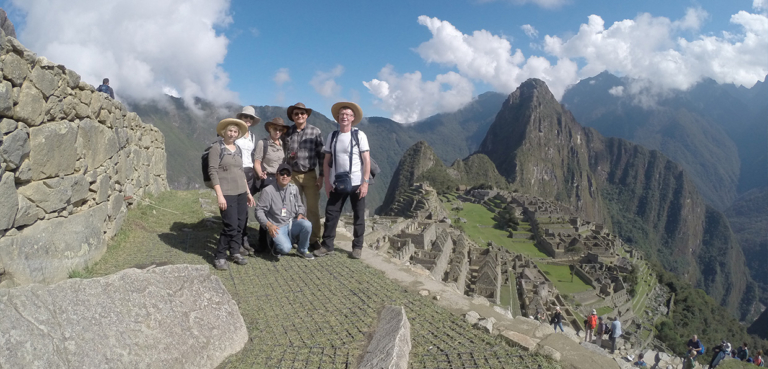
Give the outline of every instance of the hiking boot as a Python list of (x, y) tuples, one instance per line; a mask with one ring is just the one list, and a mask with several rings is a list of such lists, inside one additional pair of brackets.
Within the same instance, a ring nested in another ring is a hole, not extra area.
[(226, 259), (217, 259), (214, 261), (214, 265), (215, 269), (220, 270), (228, 270), (228, 263)]
[(297, 251), (297, 254), (304, 258), (305, 259), (311, 260), (315, 258), (312, 253), (311, 253), (308, 251), (303, 252)]
[(242, 256), (239, 254), (234, 254), (236, 255), (232, 255), (233, 262), (239, 265), (245, 265), (247, 264), (247, 260)]
[(331, 254), (334, 250), (326, 248), (327, 247), (321, 247), (321, 248), (313, 252), (314, 256), (319, 257), (325, 256)]
[(322, 247), (319, 241), (315, 241), (311, 243), (310, 243), (309, 247), (309, 251), (314, 251), (318, 250)]
[(360, 248), (354, 248), (351, 255), (351, 258), (356, 259), (360, 259), (362, 255), (362, 249)]
[(254, 256), (255, 254), (255, 250), (249, 244), (245, 243), (244, 243), (240, 251), (241, 251), (240, 254), (244, 256)]

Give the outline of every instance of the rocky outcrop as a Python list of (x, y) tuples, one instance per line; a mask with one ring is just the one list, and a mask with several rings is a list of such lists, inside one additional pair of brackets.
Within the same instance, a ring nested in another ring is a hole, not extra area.
[(2, 66), (2, 79), (0, 83), (0, 268), (4, 269), (0, 286), (7, 287), (36, 283), (52, 283), (65, 279), (70, 271), (83, 268), (99, 258), (105, 251), (106, 241), (118, 231), (126, 213), (126, 207), (148, 194), (156, 194), (167, 189), (164, 137), (154, 126), (143, 124), (135, 113), (129, 113), (124, 105), (95, 90), (93, 86), (83, 82), (78, 74), (27, 49), (14, 38), (0, 32), (0, 62)]
[(388, 306), (384, 308), (379, 319), (379, 324), (367, 349), (359, 368), (364, 369), (382, 368), (403, 369), (408, 367), (411, 346), (410, 327), (404, 308), (401, 306)]
[(0, 361), (3, 367), (16, 368), (102, 368), (113, 367), (136, 368), (214, 368), (227, 357), (241, 350), (249, 338), (247, 330), (237, 305), (218, 278), (212, 275), (208, 266), (176, 265), (145, 270), (128, 269), (106, 277), (94, 279), (72, 279), (50, 286), (33, 285), (0, 291)]
[(8, 19), (7, 14), (4, 9), (0, 9), (0, 29), (8, 36), (16, 38), (15, 28), (12, 22)]

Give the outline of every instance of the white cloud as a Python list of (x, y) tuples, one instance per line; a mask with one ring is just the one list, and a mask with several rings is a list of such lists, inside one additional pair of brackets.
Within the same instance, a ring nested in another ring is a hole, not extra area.
[(123, 1), (75, 0), (66, 1), (25, 0), (9, 0), (27, 16), (19, 38), (30, 49), (79, 73), (87, 83), (98, 85), (103, 77), (109, 77), (117, 95), (140, 99), (154, 98), (168, 91), (174, 91), (188, 102), (198, 96), (217, 102), (238, 102), (238, 95), (227, 88), (229, 76), (221, 67), (227, 52), (228, 38), (215, 32), (215, 27), (225, 27), (232, 22), (229, 12), (229, 0), (145, 0)]
[[(611, 88), (608, 91), (610, 95), (617, 96), (619, 97), (623, 95), (624, 90), (624, 86), (615, 86)], [(595, 81), (591, 81), (589, 82), (593, 82)]]
[(533, 26), (529, 24), (524, 25), (520, 27), (529, 38), (537, 38), (538, 36), (538, 32)]
[(678, 29), (690, 29), (699, 22), (691, 19), (702, 19), (702, 11), (694, 10), (688, 12), (682, 21), (673, 22), (663, 17), (654, 17), (649, 14), (640, 14), (633, 20), (625, 20), (615, 23), (606, 30), (603, 20), (597, 15), (590, 16), (588, 24), (582, 24), (578, 33), (569, 39), (562, 41), (559, 37), (545, 36), (544, 50), (557, 58), (581, 59), (587, 64), (579, 71), (580, 77), (589, 77), (606, 70), (613, 73), (652, 82), (664, 88), (687, 89), (706, 76), (722, 83), (735, 83), (750, 87), (768, 73), (768, 19), (765, 15), (753, 14), (742, 11), (731, 17), (731, 22), (741, 26), (743, 34), (725, 34), (721, 37), (702, 34), (691, 41), (674, 35)]
[(753, 0), (753, 9), (758, 10), (756, 11), (764, 10), (768, 10), (768, 1), (764, 0)]
[(411, 123), (441, 112), (449, 112), (457, 110), (471, 101), (474, 87), (471, 81), (454, 72), (450, 72), (436, 76), (435, 81), (423, 81), (421, 73), (417, 71), (413, 73), (397, 74), (391, 65), (387, 65), (378, 73), (378, 78), (363, 83), (376, 98), (375, 105), (384, 110), (391, 111), (393, 120), (403, 123)]
[(339, 97), (341, 90), (341, 86), (336, 83), (335, 79), (344, 74), (344, 66), (338, 65), (329, 72), (317, 71), (314, 76), (310, 81), (310, 85), (312, 85), (317, 93), (324, 97), (328, 98)]
[(289, 70), (288, 68), (281, 68), (277, 70), (273, 79), (273, 80), (279, 88), (280, 87), (291, 80)]
[(699, 7), (700, 8), (688, 8), (684, 17), (680, 20), (674, 22), (673, 24), (677, 27), (684, 30), (690, 30), (695, 31), (699, 30), (703, 22), (709, 18), (709, 15), (706, 11)]
[(260, 36), (260, 32), (259, 29), (255, 28), (256, 27), (253, 27), (249, 28), (249, 31), (253, 37), (258, 37)]

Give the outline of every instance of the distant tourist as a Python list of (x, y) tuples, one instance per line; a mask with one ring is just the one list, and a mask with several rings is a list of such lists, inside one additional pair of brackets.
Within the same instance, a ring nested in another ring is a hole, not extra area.
[(727, 342), (723, 340), (720, 345), (713, 347), (712, 350), (713, 355), (709, 365), (710, 368), (715, 368), (729, 353), (725, 350)]
[[(255, 185), (255, 181), (257, 173), (254, 169), (254, 159), (253, 155), (256, 144), (256, 140), (255, 135), (250, 133), (250, 127), (258, 124), (261, 119), (256, 115), (255, 110), (252, 106), (244, 106), (242, 112), (237, 114), (237, 118), (245, 123), (248, 129), (243, 137), (236, 140), (235, 143), (242, 151), (243, 170), (247, 183), (248, 189), (251, 195), (255, 195), (258, 190)], [(242, 230), (242, 248), (241, 255), (252, 255), (254, 251), (249, 242), (247, 228), (247, 216), (246, 223)]]
[(556, 307), (555, 313), (553, 315), (550, 321), (550, 325), (551, 323), (556, 333), (558, 327), (560, 328), (561, 332), (564, 332), (562, 322), (563, 317), (561, 312), (560, 307)]
[[(288, 127), (279, 116), (265, 123), (264, 127), (270, 137), (261, 140), (256, 143), (254, 151), (254, 168), (257, 178), (256, 182), (259, 190), (266, 188), (277, 182), (277, 169), (285, 160), (285, 151), (282, 139), (282, 135), (287, 131)], [(265, 250), (268, 248), (267, 239), (267, 231), (265, 227), (260, 227), (259, 232), (259, 250)]]
[(313, 255), (308, 250), (312, 224), (305, 217), (305, 208), (301, 200), (297, 186), (291, 183), (292, 169), (289, 164), (281, 164), (277, 169), (277, 182), (262, 189), (256, 209), (256, 216), (260, 224), (267, 230), (273, 245), (273, 253), (277, 256), (288, 254), (291, 250), (293, 243), (297, 244), (297, 253), (305, 259), (314, 259)]
[(99, 92), (105, 93), (109, 95), (113, 100), (114, 98), (114, 94), (113, 90), (109, 85), (109, 79), (104, 77), (103, 82), (100, 86), (98, 86), (96, 90)]
[(597, 325), (598, 319), (595, 308), (593, 309), (588, 317), (587, 316), (585, 327), (586, 332), (585, 335), (585, 342), (590, 342), (593, 338), (593, 333)]
[(363, 132), (353, 127), (359, 123), (363, 116), (362, 110), (357, 104), (350, 102), (339, 102), (332, 106), (332, 114), (339, 124), (339, 129), (329, 134), (323, 151), (325, 155), (324, 159), (325, 189), (328, 200), (326, 205), (324, 229), (322, 239), (322, 247), (315, 251), (315, 256), (323, 256), (333, 252), (337, 225), (345, 202), (349, 197), (353, 213), (353, 237), (351, 257), (357, 259), (361, 258), (365, 228), (365, 198), (368, 192), (370, 177), (370, 150), (367, 137)]
[(312, 109), (306, 108), (304, 104), (300, 102), (287, 108), (288, 119), (295, 123), (285, 134), (287, 158), (286, 162), (292, 166), (293, 172), (292, 181), (298, 188), (304, 200), (308, 219), (312, 224), (312, 233), (310, 239), (310, 249), (314, 251), (320, 248), (321, 229), (319, 209), (320, 193), (324, 180), (323, 160), (325, 156), (323, 152), (324, 143), (320, 129), (306, 122), (312, 113)]
[(758, 350), (753, 360), (753, 363), (759, 367), (764, 367), (765, 365), (762, 357), (763, 353), (763, 351), (762, 350)]
[(689, 348), (693, 348), (696, 353), (696, 355), (700, 355), (704, 354), (705, 350), (704, 346), (698, 338), (697, 335), (693, 335), (691, 339), (686, 343)]
[(621, 323), (618, 318), (619, 317), (616, 317), (611, 324), (611, 326), (610, 339), (612, 348), (611, 353), (614, 354), (615, 352), (616, 344), (616, 340), (621, 336), (623, 332), (622, 331)]
[(604, 321), (603, 317), (599, 317), (598, 319), (598, 323), (596, 333), (596, 342), (597, 346), (601, 347), (602, 343), (603, 335), (606, 334), (609, 329), (607, 325)]
[(647, 363), (644, 360), (644, 354), (642, 353), (641, 352), (638, 356), (638, 361), (634, 363), (634, 366), (639, 367), (647, 367)]
[(247, 127), (243, 121), (236, 119), (228, 118), (219, 122), (216, 129), (221, 138), (218, 143), (211, 146), (209, 153), (209, 158), (221, 158), (218, 162), (214, 159), (209, 160), (209, 174), (215, 191), (223, 225), (215, 255), (214, 267), (219, 270), (224, 270), (228, 269), (226, 257), (228, 250), (233, 261), (237, 264), (244, 265), (247, 261), (240, 253), (242, 245), (242, 231), (247, 219), (247, 206), (255, 206), (255, 201), (248, 190), (246, 178), (242, 169), (243, 165), (242, 151), (234, 142), (245, 134)]
[(748, 344), (745, 342), (743, 342), (742, 346), (738, 349), (737, 353), (736, 358), (742, 361), (746, 361), (750, 356), (749, 357)]

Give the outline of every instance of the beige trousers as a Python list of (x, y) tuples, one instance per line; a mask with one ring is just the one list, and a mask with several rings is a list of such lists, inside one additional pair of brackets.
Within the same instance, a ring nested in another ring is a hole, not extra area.
[(307, 214), (305, 215), (312, 225), (312, 231), (310, 237), (310, 243), (312, 243), (320, 240), (321, 236), (321, 228), (319, 211), (320, 189), (316, 186), (317, 176), (316, 172), (314, 170), (303, 174), (293, 173), (292, 177), (292, 181), (299, 189), (300, 195), (304, 201)]

